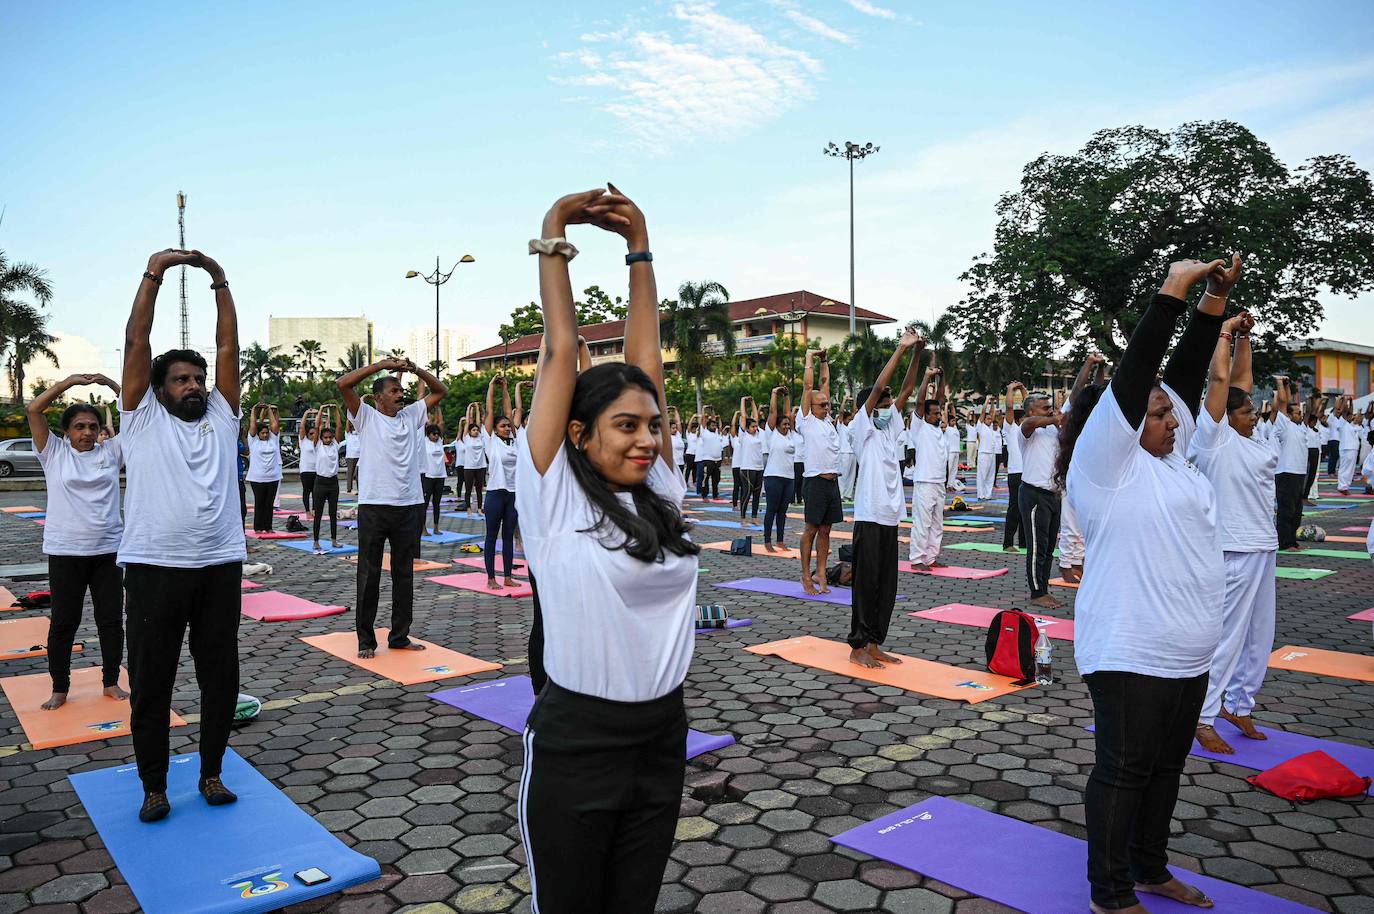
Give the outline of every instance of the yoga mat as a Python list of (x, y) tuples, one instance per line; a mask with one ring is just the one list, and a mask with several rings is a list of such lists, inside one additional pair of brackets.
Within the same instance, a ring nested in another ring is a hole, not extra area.
[[(472, 555), (453, 559), (453, 563), (485, 570), (485, 561), (482, 555)], [(512, 562), (512, 574), (524, 576), (528, 575), (526, 563), (517, 559)], [(503, 558), (498, 552), (496, 559), (496, 569), (499, 575), (503, 572)]]
[(1012, 685), (1013, 679), (983, 671), (975, 671), (891, 652), (904, 661), (898, 665), (886, 665), (879, 669), (869, 669), (850, 662), (848, 643), (808, 636), (751, 646), (744, 650), (756, 654), (777, 656), (796, 664), (935, 697), (970, 703), (977, 703), (1018, 691), (1021, 687)]
[[(985, 629), (990, 626), (997, 613), (1002, 610), (991, 607), (958, 603), (954, 603), (910, 613), (907, 615), (931, 620), (978, 627)], [(1030, 613), (1038, 628), (1043, 631), (1051, 638), (1070, 641), (1074, 640), (1074, 622), (1070, 620)]]
[(18, 605), (15, 595), (9, 589), (4, 587), (0, 587), (0, 611), (15, 610), (23, 610), (25, 607)]
[[(0, 679), (0, 684), (16, 715), (28, 741), (36, 749), (46, 749), (131, 734), (129, 700), (117, 700), (103, 695), (102, 669), (95, 666), (72, 669), (67, 702), (61, 708), (49, 711), (40, 707), (52, 694), (52, 680), (47, 672)], [(119, 684), (127, 692), (129, 688), (127, 672), (121, 668)], [(171, 726), (184, 726), (186, 722), (176, 714), (171, 713)]]
[[(839, 834), (830, 840), (1027, 914), (1060, 914), (1089, 911), (1089, 887), (1086, 876), (1087, 847), (1085, 841), (939, 796)], [(1175, 874), (1185, 882), (1197, 886), (1216, 902), (1215, 911), (1242, 914), (1311, 914), (1312, 909), (1283, 898), (1175, 868)], [(1155, 895), (1146, 895), (1141, 898), (1153, 914), (1196, 914), (1201, 909)]]
[[(535, 699), (528, 676), (513, 676), (466, 686), (447, 689), (427, 696), (479, 718), (490, 721), (515, 732), (523, 732)], [(687, 757), (689, 758), (733, 744), (736, 738), (729, 734), (708, 734), (689, 729), (687, 740)]]
[(43, 512), (44, 509), (36, 506), (28, 505), (7, 507), (0, 509), (3, 513), (14, 514), (18, 514), (38, 512)]
[(17, 514), (16, 516), (27, 519), (41, 519), (46, 518), (46, 513), (42, 511), (35, 511), (33, 512), (22, 512)]
[[(775, 551), (769, 552), (763, 548), (761, 543), (756, 542), (753, 546), (752, 556), (760, 556), (800, 560), (800, 552), (795, 548), (789, 547), (785, 549), (780, 549), (775, 546)], [(727, 541), (713, 543), (702, 544), (701, 548), (725, 552), (729, 552), (731, 548), (731, 543)], [(837, 550), (831, 550), (833, 554)]]
[(1348, 526), (1340, 528), (1342, 532), (1351, 532), (1368, 533), (1369, 529), (1368, 525), (1363, 526)]
[[(343, 543), (336, 547), (324, 545), (327, 540), (322, 539), (321, 543), (325, 555), (350, 555), (357, 554), (359, 550), (356, 545)], [(306, 539), (283, 541), (279, 545), (309, 554), (314, 554), (314, 544), (312, 539)]]
[(1271, 668), (1302, 672), (1319, 675), (1374, 682), (1374, 656), (1288, 645), (1276, 650), (1270, 655), (1268, 666)]
[[(962, 542), (964, 543), (946, 544), (942, 547), (948, 550), (971, 551), (990, 553), (1003, 553), (1004, 549), (1001, 544), (982, 542)], [(1014, 552), (1021, 555), (1026, 555), (1026, 549), (1017, 547)], [(1053, 554), (1058, 556), (1060, 550), (1056, 549)]]
[(1008, 573), (1009, 568), (993, 569), (982, 569), (948, 565), (936, 567), (923, 571), (915, 570), (912, 562), (905, 560), (899, 560), (898, 565), (899, 571), (945, 578), (969, 580), (978, 580), (1001, 576)]
[(14, 581), (46, 578), (48, 573), (47, 561), (40, 562), (0, 565), (0, 577)]
[[(420, 572), (444, 569), (449, 568), (448, 564), (441, 562), (436, 562), (417, 558), (413, 560), (413, 572)], [(390, 553), (384, 553), (382, 561), (382, 570), (390, 571), (391, 567), (391, 558)], [(357, 565), (358, 558), (355, 556), (351, 556), (344, 559), (346, 561)]]
[(1280, 566), (1276, 568), (1276, 579), (1312, 581), (1320, 579), (1336, 573), (1332, 570), (1309, 568), (1292, 568)]
[(270, 590), (259, 593), (243, 594), (242, 599), (242, 614), (257, 621), (268, 622), (293, 621), (318, 618), (342, 614), (348, 611), (346, 606), (327, 606), (285, 593)]
[(466, 534), (449, 531), (439, 531), (438, 533), (420, 537), (422, 542), (440, 545), (465, 542), (471, 540), (484, 538), (484, 534)]
[(385, 645), (389, 629), (375, 629), (375, 636), (379, 643), (375, 657), (367, 659), (359, 658), (357, 638), (355, 631), (338, 632), (304, 637), (302, 641), (327, 652), (351, 664), (406, 685), (427, 682), (501, 669), (500, 665), (459, 653), (412, 636), (411, 641), (427, 645), (424, 651), (391, 650)]
[(762, 531), (762, 525), (756, 524), (748, 524), (742, 525), (737, 521), (720, 521), (699, 519), (695, 521), (695, 526), (707, 526)]
[[(262, 914), (379, 878), (379, 863), (346, 847), (230, 748), (224, 755), (223, 780), (238, 796), (237, 803), (211, 808), (196, 791), (200, 764), (196, 754), (173, 756), (169, 765), (168, 795), (173, 811), (163, 821), (144, 825), (136, 816), (144, 796), (135, 765), (129, 764), (69, 776), (70, 780), (126, 882), (147, 914)], [(293, 874), (314, 867), (328, 873), (329, 881), (305, 887)]]
[(282, 540), (301, 539), (306, 538), (309, 534), (302, 532), (296, 533), (281, 531), (258, 532), (249, 530), (245, 530), (245, 537), (263, 540)]
[(943, 522), (944, 526), (968, 527), (972, 528), (985, 527), (990, 528), (991, 524), (987, 520), (980, 518), (976, 519), (959, 517), (953, 517), (951, 518), (945, 518)]
[[(752, 577), (729, 582), (714, 584), (715, 587), (736, 589), (817, 602), (848, 606), (852, 605), (850, 588), (834, 586), (829, 594), (807, 594), (798, 580), (784, 580), (761, 577)], [(904, 595), (898, 595), (896, 600), (905, 600)]]
[(241, 581), (241, 590), (249, 590), (261, 588), (264, 585), (245, 579)]
[(1362, 536), (1352, 536), (1328, 535), (1324, 542), (1333, 542), (1359, 544), (1363, 545), (1367, 543), (1367, 538)]
[(1370, 554), (1364, 550), (1309, 548), (1305, 548), (1298, 555), (1351, 559), (1366, 561), (1370, 561)]
[[(49, 619), (44, 616), (0, 620), (0, 660), (18, 659), (31, 657), (46, 656), (46, 646), (49, 630)], [(78, 642), (73, 645), (73, 652), (80, 652), (84, 649), (82, 644)]]
[(497, 582), (500, 589), (494, 590), (488, 587), (488, 579), (485, 571), (473, 572), (435, 576), (425, 578), (427, 582), (497, 596), (515, 598), (533, 596), (533, 587), (526, 581), (518, 581), (515, 587), (505, 587), (498, 567), (498, 575)]
[(1350, 620), (1361, 621), (1374, 621), (1374, 608), (1369, 608), (1345, 617)]
[(753, 620), (751, 619), (732, 618), (727, 620), (725, 628), (695, 628), (696, 634), (710, 634), (719, 632), (725, 630), (752, 626)]
[(1064, 587), (1073, 589), (1077, 589), (1081, 586), (1079, 582), (1070, 582), (1061, 577), (1049, 579), (1050, 585)]
[[(1254, 740), (1243, 736), (1238, 728), (1220, 716), (1214, 725), (1219, 735), (1237, 751), (1230, 755), (1208, 752), (1195, 739), (1190, 750), (1193, 755), (1263, 771), (1304, 753), (1318, 750), (1323, 751), (1361, 776), (1374, 776), (1374, 749), (1342, 743), (1337, 741), (1263, 727), (1256, 728), (1268, 736), (1267, 740)], [(1374, 795), (1374, 786), (1370, 786), (1369, 794)]]

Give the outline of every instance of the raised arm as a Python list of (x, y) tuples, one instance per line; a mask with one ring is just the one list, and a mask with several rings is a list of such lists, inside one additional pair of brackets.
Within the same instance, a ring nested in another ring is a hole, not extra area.
[(493, 435), (496, 415), (495, 408), (495, 387), (502, 376), (498, 374), (490, 379), (486, 395), (486, 409), (482, 424), (487, 435)]
[[(926, 343), (924, 336), (917, 331), (908, 331), (903, 335), (902, 340), (909, 336), (914, 337), (910, 350), (911, 357), (906, 369), (901, 387), (894, 401), (899, 413), (904, 413), (908, 402), (916, 388), (916, 380), (918, 368)], [(933, 357), (922, 379), (918, 399), (918, 404), (924, 400), (926, 388), (933, 374), (935, 367), (935, 361)]]
[(778, 395), (783, 389), (780, 387), (776, 387), (771, 390), (769, 410), (767, 418), (768, 428), (771, 430), (776, 430), (779, 413)]
[[(883, 389), (889, 386), (898, 364), (907, 353), (915, 350), (911, 364), (908, 368), (906, 381), (911, 381), (915, 364), (919, 362), (920, 348), (924, 342), (918, 334), (907, 330), (900, 339), (894, 352), (883, 367), (874, 383), (866, 401), (858, 406), (867, 413), (875, 409), (881, 397)], [(908, 397), (910, 392), (904, 382), (902, 393)], [(823, 362), (823, 379), (828, 373), (828, 366)], [(905, 398), (898, 407), (900, 414), (905, 404)]]
[(1229, 294), (1241, 272), (1241, 260), (1239, 254), (1234, 254), (1229, 268), (1224, 261), (1213, 261), (1206, 275), (1207, 289), (1190, 319), (1163, 372), (1163, 382), (1171, 388), (1195, 416), (1201, 395), (1206, 361), (1214, 348)]
[(157, 295), (164, 273), (173, 266), (196, 263), (196, 255), (191, 251), (167, 249), (152, 255), (148, 261), (146, 271), (138, 287), (126, 327), (123, 358), (121, 402), (126, 409), (135, 409), (145, 396), (150, 382), (152, 357), (150, 339)]
[(311, 440), (313, 442), (317, 442), (318, 436), (319, 423), (317, 418), (312, 428), (311, 422), (312, 418), (316, 418), (320, 411), (313, 408), (306, 411), (300, 419), (299, 432), (299, 438)]
[(831, 394), (830, 381), (830, 367), (828, 361), (828, 349), (820, 349), (819, 356), (821, 365), (820, 370), (820, 382), (819, 387), (829, 400)]
[(90, 384), (102, 384), (109, 387), (118, 394), (121, 388), (113, 381), (101, 374), (72, 374), (37, 396), (26, 405), (26, 416), (36, 452), (46, 449), (50, 433), (45, 411), (70, 388)]
[(580, 373), (590, 370), (593, 365), (592, 357), (588, 342), (583, 336), (578, 335), (578, 369)]
[(216, 261), (199, 251), (191, 251), (198, 261), (193, 264), (205, 270), (210, 276), (215, 297), (217, 317), (216, 328), (215, 387), (234, 411), (239, 410), (241, 397), (239, 339), (235, 305), (223, 270)]
[(439, 406), (448, 391), (447, 387), (429, 370), (410, 361), (406, 361), (405, 370), (415, 374), (426, 385), (428, 392), (424, 398), (427, 410), (432, 410)]
[(1250, 339), (1250, 332), (1255, 322), (1247, 310), (1238, 315), (1245, 318), (1237, 324), (1232, 332), (1234, 337), (1234, 350), (1228, 385), (1244, 390), (1249, 394), (1253, 389), (1252, 354)]
[(343, 404), (350, 415), (356, 415), (365, 397), (360, 397), (356, 390), (357, 385), (378, 372), (398, 370), (405, 370), (406, 360), (397, 358), (386, 358), (346, 373), (337, 379), (336, 385), (340, 391)]
[[(1072, 402), (1076, 402), (1081, 392), (1097, 375), (1105, 366), (1105, 357), (1099, 352), (1094, 351), (1087, 356), (1076, 378), (1068, 398)], [(1010, 395), (1011, 387), (1008, 387), (1008, 408), (1010, 408)]]
[(1233, 354), (1232, 350), (1239, 327), (1243, 325), (1246, 315), (1243, 313), (1225, 321), (1220, 331), (1209, 368), (1208, 384), (1203, 404), (1209, 416), (1216, 422), (1221, 422), (1225, 416), (1226, 406), (1231, 378), (1233, 374)]
[(274, 405), (268, 404), (266, 408), (268, 412), (271, 434), (275, 436), (280, 436), (280, 422), (278, 408)]
[(330, 406), (334, 412), (335, 442), (340, 442), (343, 440), (345, 428), (345, 422), (342, 409), (338, 403), (331, 403)]
[(802, 394), (801, 399), (801, 414), (806, 415), (810, 413), (812, 392), (814, 385), (814, 377), (815, 373), (813, 362), (816, 351), (807, 349), (805, 356)]

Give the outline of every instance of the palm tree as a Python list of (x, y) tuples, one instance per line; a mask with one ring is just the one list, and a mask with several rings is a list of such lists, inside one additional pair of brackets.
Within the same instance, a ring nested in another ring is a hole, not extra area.
[(307, 339), (295, 344), (294, 351), (298, 364), (306, 373), (307, 381), (313, 383), (315, 371), (324, 366), (324, 346), (318, 341)]
[(275, 385), (278, 395), (282, 393), (287, 376), (296, 366), (295, 361), (290, 355), (282, 353), (271, 356), (264, 367), (265, 377)]
[(953, 390), (957, 390), (961, 369), (952, 346), (952, 337), (954, 322), (952, 314), (947, 311), (932, 323), (919, 320), (912, 322), (912, 326), (926, 337), (928, 350), (944, 370), (945, 382)]
[(404, 350), (398, 347), (394, 347), (387, 352), (385, 357), (403, 359), (408, 358)]
[(58, 358), (50, 347), (58, 339), (47, 331), (48, 317), (33, 306), (17, 301), (3, 317), (3, 336), (12, 350), (9, 359), (13, 393), (17, 400), (22, 399), (24, 395), (25, 365), (36, 356), (44, 356), (58, 367)]
[(843, 373), (852, 390), (874, 383), (887, 361), (895, 350), (895, 343), (890, 340), (878, 337), (869, 327), (847, 336), (842, 347), (846, 355)]
[(264, 348), (260, 343), (254, 342), (241, 351), (241, 376), (245, 389), (250, 389), (262, 386), (268, 364), (278, 351), (279, 347)]
[(661, 342), (664, 347), (676, 350), (676, 373), (694, 382), (698, 414), (703, 410), (703, 384), (717, 358), (734, 356), (735, 348), (734, 326), (729, 313), (729, 293), (720, 283), (713, 281), (694, 282), (688, 281), (679, 286), (678, 300), (663, 302), (660, 328)]
[(345, 356), (338, 360), (338, 365), (344, 374), (369, 365), (369, 361), (366, 349), (360, 344), (354, 343), (349, 346)]
[(0, 249), (0, 358), (7, 352), (10, 346), (10, 338), (7, 326), (10, 316), (21, 307), (33, 307), (19, 295), (26, 293), (40, 306), (50, 305), (53, 293), (44, 271), (35, 265), (26, 263), (10, 263), (4, 251)]

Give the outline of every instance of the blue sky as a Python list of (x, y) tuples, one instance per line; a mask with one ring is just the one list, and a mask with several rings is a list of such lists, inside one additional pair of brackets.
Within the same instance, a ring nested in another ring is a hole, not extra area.
[[(613, 180), (647, 211), (662, 294), (686, 279), (717, 279), (738, 299), (805, 287), (843, 300), (849, 294), (845, 163), (821, 156), (826, 140), (876, 141), (883, 151), (858, 167), (858, 303), (903, 319), (936, 315), (960, 296), (959, 272), (991, 244), (996, 197), (1015, 186), (1022, 164), (1043, 151), (1072, 152), (1096, 129), (1134, 122), (1166, 129), (1191, 119), (1228, 117), (1255, 129), (1291, 167), (1310, 155), (1341, 152), (1374, 169), (1374, 3), (900, 3), (893, 0), (744, 0), (740, 2), (542, 3), (43, 4), (0, 3), (0, 74), (10, 115), (0, 154), (0, 249), (47, 268), (55, 288), (53, 327), (64, 336), (64, 371), (112, 369), (136, 282), (149, 252), (175, 243), (175, 191), (189, 193), (188, 242), (221, 260), (236, 292), (244, 341), (266, 340), (268, 314), (370, 315), (384, 341), (432, 320), (432, 291), (403, 273), (474, 254), (444, 290), (444, 321), (487, 345), (511, 309), (536, 297), (536, 269), (524, 249), (556, 195)], [(583, 228), (573, 284), (623, 290), (625, 274), (616, 241)], [(1373, 295), (1358, 301), (1329, 298), (1322, 333), (1374, 344)], [(212, 339), (211, 293), (200, 275), (192, 284), (192, 341)], [(176, 292), (163, 291), (154, 346), (176, 342)]]

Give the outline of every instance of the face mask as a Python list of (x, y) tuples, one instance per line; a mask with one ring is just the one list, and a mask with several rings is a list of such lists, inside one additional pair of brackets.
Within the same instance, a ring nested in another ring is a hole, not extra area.
[(889, 426), (892, 419), (892, 409), (880, 411), (873, 417), (873, 423), (876, 429), (881, 430), (886, 430)]

